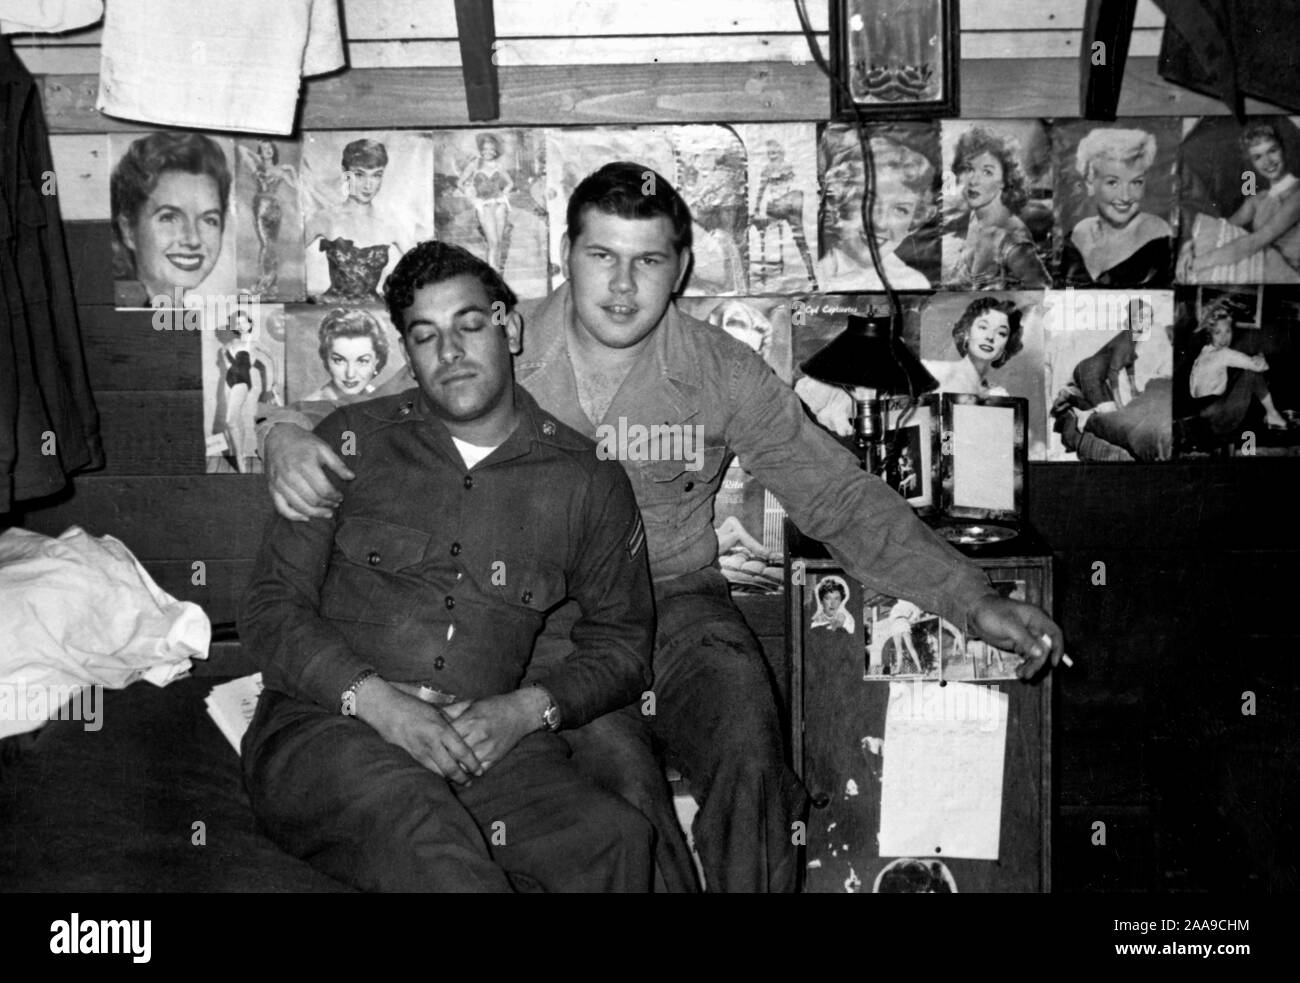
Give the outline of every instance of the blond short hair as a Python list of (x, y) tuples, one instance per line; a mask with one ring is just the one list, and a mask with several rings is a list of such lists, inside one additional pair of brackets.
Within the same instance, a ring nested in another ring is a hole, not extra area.
[(1150, 168), (1156, 157), (1157, 143), (1153, 134), (1141, 129), (1099, 128), (1091, 131), (1081, 139), (1076, 149), (1076, 168), (1085, 181), (1091, 181), (1091, 165), (1094, 160), (1102, 158), (1126, 164), (1139, 163), (1143, 171)]

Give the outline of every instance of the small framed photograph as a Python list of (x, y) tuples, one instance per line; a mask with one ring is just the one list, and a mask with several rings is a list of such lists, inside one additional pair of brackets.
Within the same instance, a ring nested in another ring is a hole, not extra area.
[(957, 0), (830, 0), (832, 67), (837, 78), (832, 85), (832, 109), (836, 119), (851, 120), (857, 113), (866, 118), (917, 118), (959, 115), (958, 75), (960, 36)]
[(921, 515), (931, 514), (937, 507), (934, 478), (940, 449), (939, 434), (939, 407), (937, 395), (929, 394), (914, 400), (905, 397), (889, 398), (885, 405), (885, 480)]
[(940, 462), (942, 510), (949, 519), (1017, 525), (1022, 517), (1027, 435), (1027, 399), (1011, 397), (979, 397), (967, 394), (948, 393), (942, 395), (942, 425)]

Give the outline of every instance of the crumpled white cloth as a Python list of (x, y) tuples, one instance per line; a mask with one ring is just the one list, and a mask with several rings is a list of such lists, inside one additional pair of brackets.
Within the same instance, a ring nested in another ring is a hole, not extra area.
[(105, 12), (97, 109), (112, 116), (168, 126), (285, 135), (292, 131), (302, 77), (332, 72), (346, 64), (337, 0), (112, 0)]
[[(207, 658), (212, 626), (199, 605), (175, 599), (160, 588), (122, 542), (112, 536), (94, 537), (74, 525), (56, 539), (23, 529), (9, 529), (0, 535), (0, 691), (0, 737), (35, 729), (45, 721), (28, 712), (44, 703), (32, 694), (67, 691), (69, 687), (97, 684), (120, 689), (141, 678), (161, 687), (190, 671), (191, 658)], [(49, 705), (47, 719), (60, 709)]]
[(60, 33), (87, 26), (99, 20), (103, 14), (103, 0), (0, 0), (0, 33), (7, 34), (34, 32)]

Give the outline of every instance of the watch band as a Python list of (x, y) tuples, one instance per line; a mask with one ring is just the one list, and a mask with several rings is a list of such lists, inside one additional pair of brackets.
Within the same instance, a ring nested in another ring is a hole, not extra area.
[(561, 716), (559, 708), (549, 690), (537, 683), (532, 683), (534, 687), (540, 690), (546, 697), (548, 702), (541, 715), (541, 720), (544, 727), (551, 732), (558, 731), (561, 721)]
[(369, 680), (377, 675), (377, 670), (368, 668), (361, 671), (356, 675), (349, 686), (342, 692), (340, 700), (340, 714), (346, 716), (356, 716), (356, 697), (361, 687)]

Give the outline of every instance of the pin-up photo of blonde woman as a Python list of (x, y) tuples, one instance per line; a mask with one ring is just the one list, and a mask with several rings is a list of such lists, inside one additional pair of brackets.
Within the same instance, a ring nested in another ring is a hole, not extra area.
[[(863, 215), (866, 180), (861, 148), (853, 131), (831, 126), (822, 134), (821, 155), (823, 168), (822, 253), (816, 267), (818, 287), (823, 291), (883, 290), (881, 271), (896, 290), (927, 290), (938, 273), (938, 243), (936, 222), (936, 169), (932, 157), (903, 141), (901, 126), (889, 128), (899, 139), (882, 134), (869, 138), (874, 174), (870, 213), (881, 270), (875, 268)], [(937, 151), (937, 129), (928, 128), (907, 135)]]
[(1065, 124), (1052, 131), (1056, 158), (1058, 231), (1062, 236), (1057, 271), (1058, 285), (1077, 287), (1160, 287), (1172, 284), (1174, 249), (1175, 184), (1173, 166), (1176, 153), (1178, 120), (1151, 117), (1134, 125), (1100, 126), (1080, 120)]

